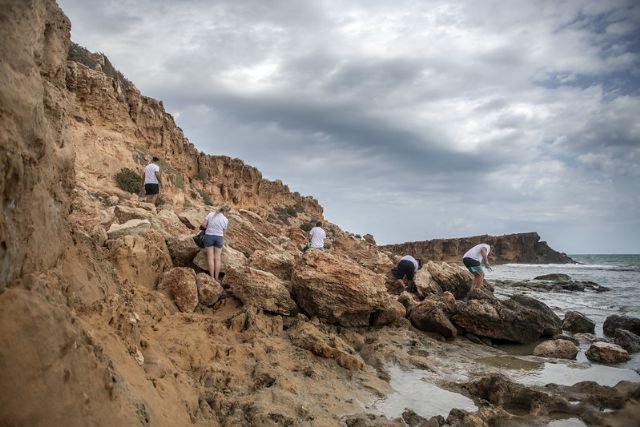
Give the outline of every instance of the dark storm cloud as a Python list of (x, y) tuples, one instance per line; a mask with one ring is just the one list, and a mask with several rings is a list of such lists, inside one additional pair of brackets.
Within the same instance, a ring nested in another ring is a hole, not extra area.
[(236, 156), (259, 168), (269, 179), (281, 179), (295, 190), (318, 197), (330, 220), (356, 232), (373, 232), (381, 242), (535, 230), (564, 251), (582, 250), (638, 251), (640, 201), (636, 193), (640, 183), (640, 139), (639, 50), (640, 4), (633, 0), (513, 1), (358, 1), (323, 0), (318, 2), (264, 1), (95, 1), (61, 0), (61, 6), (72, 19), (74, 40), (106, 55), (147, 95), (162, 99), (192, 142), (209, 153)]

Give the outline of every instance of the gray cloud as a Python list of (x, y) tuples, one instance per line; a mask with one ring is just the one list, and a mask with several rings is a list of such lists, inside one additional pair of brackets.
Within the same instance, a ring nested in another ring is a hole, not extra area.
[(570, 252), (639, 252), (640, 132), (636, 119), (640, 114), (640, 5), (632, 0), (596, 1), (487, 2), (434, 0), (427, 3), (404, 0), (292, 2), (284, 1), (209, 2), (205, 0), (114, 2), (60, 0), (61, 6), (72, 20), (74, 41), (103, 53), (146, 94), (163, 100), (191, 141), (208, 153), (236, 156), (261, 169), (268, 178), (281, 179), (297, 191), (318, 197), (330, 219), (353, 232), (371, 232), (382, 242), (535, 230), (558, 249)]

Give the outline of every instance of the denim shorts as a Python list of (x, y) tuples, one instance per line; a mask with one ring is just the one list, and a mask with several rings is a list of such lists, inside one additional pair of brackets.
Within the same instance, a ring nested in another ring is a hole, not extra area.
[(223, 236), (211, 235), (204, 234), (204, 245), (205, 247), (209, 247), (222, 248), (223, 246)]

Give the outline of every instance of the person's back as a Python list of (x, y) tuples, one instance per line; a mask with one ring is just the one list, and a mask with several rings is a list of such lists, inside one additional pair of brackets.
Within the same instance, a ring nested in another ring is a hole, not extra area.
[(482, 249), (486, 249), (486, 256), (488, 256), (491, 250), (490, 244), (482, 243), (475, 246), (470, 249), (463, 255), (463, 259), (466, 258), (470, 258), (480, 262), (483, 262)]
[(160, 187), (160, 167), (155, 163), (160, 159), (154, 156), (151, 163), (147, 164), (144, 168), (143, 172), (144, 178), (144, 191), (146, 198), (146, 202), (155, 202), (156, 197), (159, 193)]
[(223, 236), (226, 229), (228, 225), (228, 220), (222, 212), (216, 212), (218, 213), (210, 212), (207, 217), (207, 224), (205, 234), (209, 235), (218, 236)]
[(151, 162), (144, 167), (144, 183), (147, 184), (159, 184), (158, 178), (156, 174), (156, 172), (160, 172), (160, 169), (158, 165), (152, 162)]
[(326, 237), (326, 233), (321, 227), (321, 222), (317, 222), (315, 227), (314, 227), (309, 231), (310, 241), (310, 248), (320, 249), (324, 248), (324, 241)]

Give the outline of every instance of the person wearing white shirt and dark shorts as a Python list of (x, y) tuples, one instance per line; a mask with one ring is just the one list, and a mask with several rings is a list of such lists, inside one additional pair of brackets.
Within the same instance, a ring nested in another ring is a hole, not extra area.
[(145, 197), (145, 201), (152, 203), (154, 203), (159, 193), (160, 179), (160, 168), (155, 162), (159, 161), (159, 158), (154, 156), (151, 163), (150, 163), (144, 167), (144, 181)]
[(321, 227), (323, 222), (319, 221), (315, 225), (309, 232), (309, 236), (310, 240), (303, 249), (303, 252), (305, 252), (309, 249), (324, 249), (324, 241), (326, 237), (326, 233)]
[(405, 255), (399, 260), (398, 265), (391, 270), (393, 275), (396, 279), (403, 279), (406, 277), (408, 283), (405, 290), (409, 292), (417, 292), (417, 288), (415, 284), (414, 279), (415, 274), (422, 266), (422, 261), (413, 257), (409, 255)]
[(495, 254), (493, 247), (485, 243), (481, 243), (468, 250), (463, 256), (463, 263), (473, 275), (472, 289), (480, 289), (484, 282), (484, 272), (482, 267), (483, 263), (487, 269), (491, 270), (488, 260), (489, 254)]
[(228, 220), (224, 214), (230, 212), (230, 208), (227, 204), (223, 204), (216, 212), (210, 212), (201, 225), (201, 229), (205, 230), (204, 241), (204, 246), (206, 251), (208, 267), (210, 275), (217, 281), (219, 277), (221, 268), (221, 255), (224, 241), (223, 237), (224, 233), (228, 226)]

